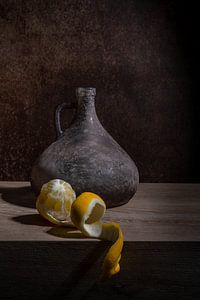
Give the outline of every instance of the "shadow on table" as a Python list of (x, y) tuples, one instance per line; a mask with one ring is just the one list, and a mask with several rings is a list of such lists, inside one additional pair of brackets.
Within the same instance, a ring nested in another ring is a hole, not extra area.
[[(92, 276), (87, 274), (91, 272), (90, 271), (101, 258), (104, 254), (106, 249), (110, 246), (110, 242), (104, 241), (99, 241), (92, 250), (88, 254), (88, 250), (85, 258), (77, 265), (76, 269), (71, 272), (67, 276), (62, 283), (56, 290), (51, 297), (49, 297), (50, 300), (62, 298), (63, 299), (84, 299), (84, 293), (85, 287), (87, 290), (88, 283), (87, 276), (91, 277)], [(96, 274), (95, 272), (95, 277), (92, 277), (91, 284), (89, 288), (89, 290), (94, 288), (98, 286), (99, 281), (99, 277), (98, 276), (95, 280)], [(87, 246), (90, 247), (90, 245)]]
[(28, 225), (33, 225), (45, 227), (51, 227), (46, 233), (50, 235), (59, 237), (64, 238), (65, 238), (86, 239), (88, 237), (86, 237), (79, 231), (74, 227), (69, 227), (65, 226), (61, 227), (53, 224), (47, 220), (46, 220), (43, 218), (38, 214), (26, 214), (28, 215), (23, 215), (17, 216), (12, 218), (13, 221), (23, 224)]
[(57, 227), (53, 227), (47, 231), (48, 234), (59, 237), (66, 238), (83, 239), (87, 239), (87, 237), (82, 233), (75, 228), (69, 227), (59, 227), (55, 226)]
[[(1, 299), (59, 299), (78, 299), (97, 281), (101, 271), (101, 267), (105, 253), (110, 245), (110, 243), (103, 241), (72, 241), (66, 240), (64, 241), (19, 241), (0, 243), (0, 251), (3, 255), (0, 257), (1, 265), (1, 270), (0, 274), (1, 284)], [(14, 287), (11, 290), (10, 286)]]
[(47, 220), (46, 220), (39, 215), (39, 213), (35, 214), (30, 214), (17, 216), (12, 218), (12, 220), (18, 223), (24, 224), (27, 225), (34, 225), (41, 226), (52, 227), (52, 223), (51, 223)]
[(26, 186), (22, 187), (14, 188), (0, 188), (0, 193), (3, 195), (1, 196), (3, 200), (9, 203), (20, 206), (32, 208), (36, 208), (35, 207), (36, 198), (31, 188), (32, 187)]

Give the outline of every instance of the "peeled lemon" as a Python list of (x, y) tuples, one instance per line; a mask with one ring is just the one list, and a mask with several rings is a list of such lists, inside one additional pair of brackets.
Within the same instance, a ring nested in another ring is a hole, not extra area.
[(121, 254), (123, 247), (123, 235), (119, 224), (113, 222), (104, 224), (100, 221), (106, 211), (106, 207), (105, 203), (101, 197), (91, 192), (84, 192), (76, 198), (75, 193), (70, 184), (60, 179), (55, 179), (43, 185), (39, 196), (36, 203), (36, 206), (40, 214), (45, 218), (57, 225), (66, 225), (75, 226), (85, 235), (89, 237), (97, 238), (112, 241), (113, 244), (107, 253), (103, 263), (102, 270), (101, 279), (109, 278), (120, 271), (120, 267), (119, 262), (121, 258)]
[(39, 196), (36, 202), (36, 207), (40, 214), (46, 219), (55, 224), (59, 225), (63, 225), (72, 226), (70, 215), (72, 203), (76, 199), (76, 195), (70, 184), (60, 179), (54, 179), (43, 185)]

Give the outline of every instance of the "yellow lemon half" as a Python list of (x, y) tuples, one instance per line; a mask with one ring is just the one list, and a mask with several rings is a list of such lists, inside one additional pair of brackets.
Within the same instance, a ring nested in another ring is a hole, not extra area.
[(119, 262), (121, 258), (121, 254), (123, 247), (123, 236), (122, 231), (119, 224), (113, 222), (104, 224), (100, 222), (100, 220), (104, 214), (106, 209), (106, 206), (103, 200), (97, 195), (93, 193), (89, 192), (84, 192), (73, 202), (71, 210), (71, 217), (72, 221), (77, 228), (87, 236), (92, 237), (113, 241), (114, 243), (111, 247), (106, 255), (102, 268), (102, 272), (101, 279), (105, 279), (110, 277), (120, 271), (120, 267)]
[(59, 225), (63, 225), (72, 226), (70, 215), (72, 203), (76, 199), (76, 195), (70, 184), (60, 179), (54, 179), (43, 185), (40, 194), (37, 199), (36, 203), (36, 207), (40, 214), (46, 219), (55, 224)]

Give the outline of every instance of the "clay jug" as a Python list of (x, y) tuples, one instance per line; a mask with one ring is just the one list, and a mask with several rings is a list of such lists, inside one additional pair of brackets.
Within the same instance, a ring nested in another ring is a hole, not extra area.
[(138, 169), (133, 161), (129, 156), (104, 128), (101, 124), (97, 116), (95, 108), (95, 102), (96, 88), (83, 88), (81, 87), (76, 89), (77, 100), (76, 109), (76, 114), (71, 126), (64, 131), (62, 131), (60, 123), (60, 113), (63, 108), (71, 108), (75, 105), (65, 103), (58, 106), (55, 115), (55, 120), (57, 135), (57, 140), (48, 147), (40, 156), (36, 161), (32, 169), (31, 178), (31, 185), (37, 196), (40, 192), (42, 185), (52, 179), (58, 178), (66, 181), (71, 184), (77, 196), (83, 192), (88, 191), (95, 193), (103, 198), (108, 208), (121, 205), (126, 203), (132, 198), (136, 191), (139, 181)]

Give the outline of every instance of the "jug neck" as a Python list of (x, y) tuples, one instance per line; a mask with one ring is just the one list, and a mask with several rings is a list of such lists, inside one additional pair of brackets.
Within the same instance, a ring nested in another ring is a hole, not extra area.
[(87, 122), (91, 123), (95, 122), (97, 118), (95, 106), (95, 101), (96, 89), (94, 88), (82, 88), (82, 87), (76, 89), (76, 93), (78, 100), (77, 115), (77, 119), (81, 122)]

